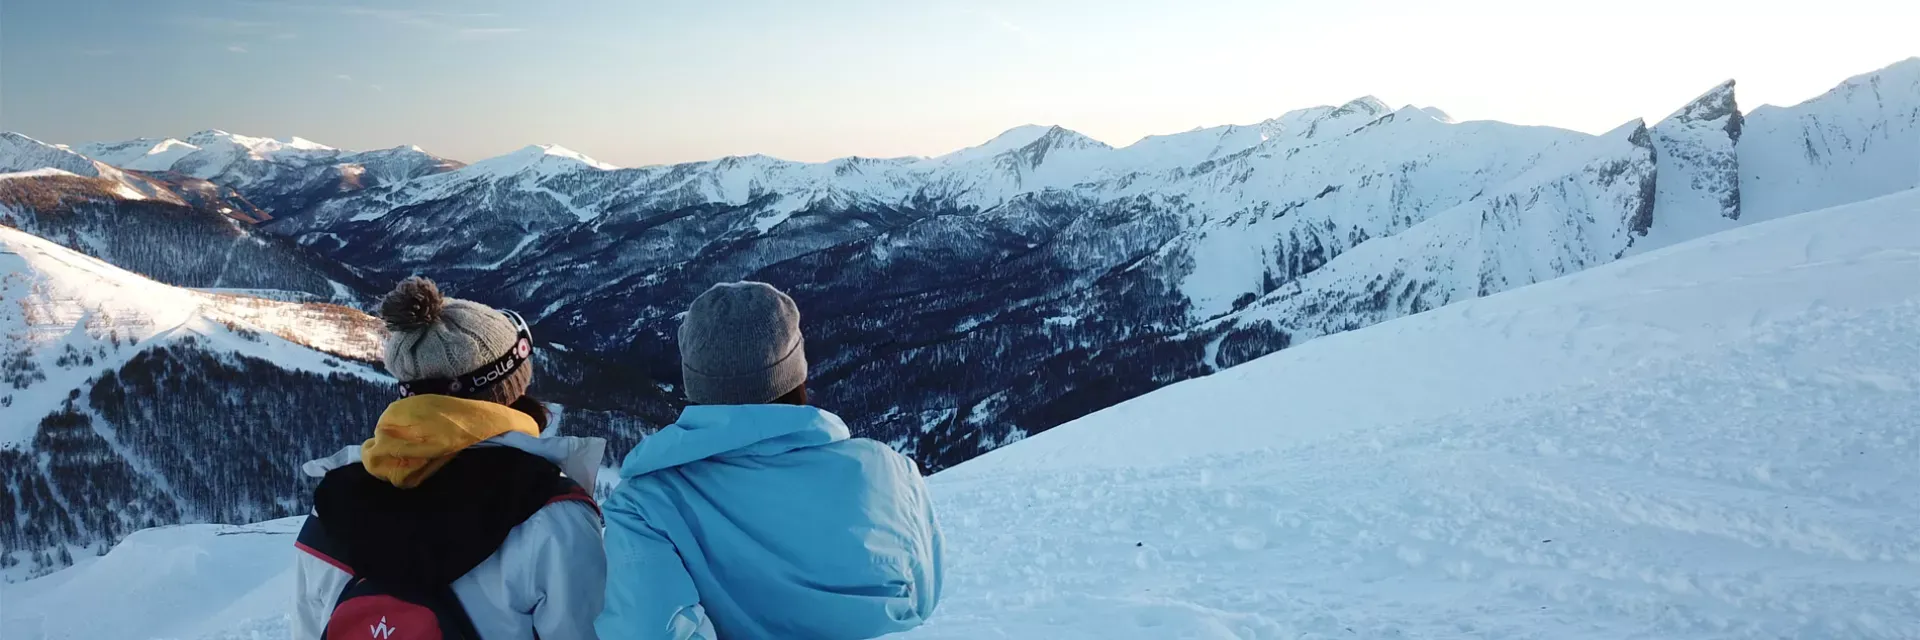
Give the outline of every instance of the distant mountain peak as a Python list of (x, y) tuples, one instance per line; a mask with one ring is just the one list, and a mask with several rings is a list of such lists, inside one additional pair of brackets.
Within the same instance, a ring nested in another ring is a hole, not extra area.
[(541, 156), (561, 158), (579, 162), (596, 169), (607, 170), (619, 169), (618, 166), (598, 161), (586, 155), (556, 144), (535, 144), (525, 148), (515, 153), (533, 156)]
[(1408, 108), (1417, 109), (1419, 112), (1432, 119), (1439, 122), (1450, 124), (1456, 123), (1453, 117), (1442, 109), (1435, 107), (1414, 107), (1410, 104)]
[(1678, 122), (1700, 122), (1717, 120), (1721, 118), (1740, 114), (1735, 96), (1735, 81), (1730, 79), (1723, 82), (1699, 96), (1667, 117), (1667, 120)]
[(333, 150), (336, 148), (296, 136), (274, 138), (273, 141), (285, 146), (292, 148), (310, 150)]
[(1060, 128), (1058, 125), (1025, 124), (1008, 129), (985, 143), (982, 147), (999, 147), (1003, 146), (1009, 149), (1023, 147)]
[(268, 153), (284, 151), (317, 152), (339, 151), (335, 148), (296, 136), (277, 138), (269, 138), (241, 135), (218, 129), (207, 129), (195, 133), (187, 138), (186, 143), (200, 148), (215, 145), (234, 145), (259, 153)]
[(1004, 153), (1020, 150), (1038, 141), (1058, 126), (1048, 125), (1025, 124), (1011, 128), (978, 145), (962, 149), (933, 158), (933, 161), (950, 164), (997, 156)]
[(996, 155), (1026, 147), (1038, 141), (1060, 127), (1053, 125), (1024, 124), (1008, 129), (982, 144), (962, 151), (978, 151), (982, 155)]
[(1060, 126), (1055, 125), (1047, 128), (1041, 136), (1024, 147), (1032, 147), (1038, 145), (1044, 145), (1047, 149), (1080, 148), (1107, 149), (1111, 146), (1099, 141), (1078, 132)]
[(533, 144), (503, 155), (482, 160), (467, 167), (468, 174), (510, 175), (538, 168), (543, 172), (567, 171), (582, 168), (605, 170), (619, 169), (614, 165), (600, 162), (580, 153), (556, 144)]
[(1366, 95), (1347, 102), (1329, 113), (1328, 117), (1338, 117), (1351, 114), (1357, 114), (1372, 117), (1377, 117), (1388, 113), (1392, 111), (1391, 107), (1377, 97), (1370, 95)]

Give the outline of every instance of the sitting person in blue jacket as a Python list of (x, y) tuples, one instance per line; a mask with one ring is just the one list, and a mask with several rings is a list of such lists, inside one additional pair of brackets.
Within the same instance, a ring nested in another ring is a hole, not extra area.
[(794, 301), (770, 285), (746, 282), (718, 285), (694, 300), (679, 331), (685, 392), (692, 403), (675, 423), (644, 439), (624, 460), (621, 483), (604, 505), (608, 570), (605, 605), (595, 625), (601, 640), (655, 639), (869, 638), (915, 628), (934, 611), (941, 589), (941, 537), (923, 478), (914, 463), (882, 443), (850, 438), (847, 426), (834, 414), (807, 406), (807, 365)]

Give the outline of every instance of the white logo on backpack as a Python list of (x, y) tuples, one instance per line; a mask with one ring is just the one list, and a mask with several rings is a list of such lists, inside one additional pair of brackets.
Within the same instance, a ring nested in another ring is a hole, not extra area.
[(370, 626), (372, 637), (378, 640), (389, 640), (397, 628), (388, 625), (385, 617), (383, 615), (378, 626)]

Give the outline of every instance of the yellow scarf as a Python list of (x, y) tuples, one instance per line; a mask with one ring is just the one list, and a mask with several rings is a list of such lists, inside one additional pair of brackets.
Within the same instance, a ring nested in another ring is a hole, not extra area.
[(533, 418), (522, 412), (500, 404), (441, 395), (420, 395), (393, 402), (379, 419), (374, 437), (365, 442), (361, 452), (362, 462), (369, 473), (403, 489), (415, 487), (441, 468), (458, 452), (481, 441), (510, 432), (520, 432), (537, 438), (540, 432)]

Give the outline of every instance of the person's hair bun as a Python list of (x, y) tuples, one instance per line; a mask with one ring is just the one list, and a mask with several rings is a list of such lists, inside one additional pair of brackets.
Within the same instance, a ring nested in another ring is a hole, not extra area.
[(398, 331), (412, 331), (425, 328), (439, 321), (446, 301), (434, 282), (424, 277), (414, 276), (402, 281), (380, 303), (379, 314), (389, 330)]

